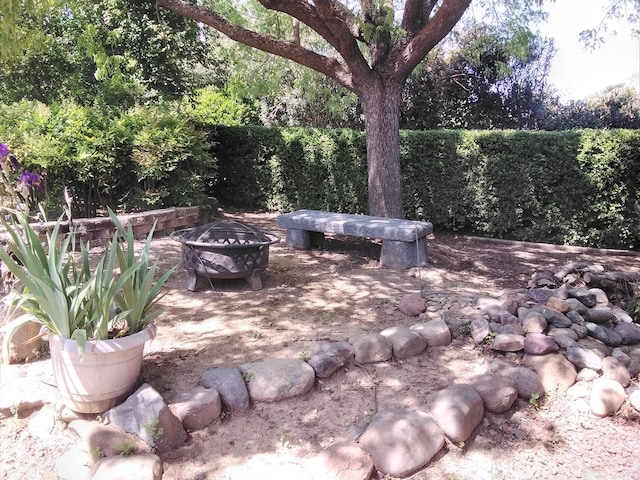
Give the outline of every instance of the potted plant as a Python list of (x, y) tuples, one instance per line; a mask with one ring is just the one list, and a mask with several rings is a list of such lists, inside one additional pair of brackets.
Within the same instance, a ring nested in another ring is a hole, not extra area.
[(61, 215), (51, 230), (46, 231), (44, 245), (26, 215), (13, 211), (13, 221), (0, 220), (10, 239), (6, 249), (0, 249), (0, 258), (19, 281), (22, 288), (13, 292), (13, 303), (25, 313), (9, 323), (3, 343), (3, 356), (6, 355), (6, 346), (15, 331), (25, 322), (34, 321), (42, 325), (44, 334), (49, 342), (56, 383), (63, 401), (72, 410), (83, 413), (101, 413), (123, 401), (133, 388), (140, 372), (144, 343), (155, 336), (155, 325), (151, 322), (161, 313), (156, 307), (161, 295), (160, 290), (172, 273), (171, 269), (155, 280), (158, 264), (149, 265), (149, 255), (155, 224), (148, 235), (140, 253), (136, 255), (134, 251), (134, 237), (131, 225), (125, 229), (114, 213), (108, 210), (116, 231), (96, 260), (96, 267), (91, 269), (89, 248), (82, 241), (78, 244), (73, 228), (63, 237), (62, 228), (66, 223)]

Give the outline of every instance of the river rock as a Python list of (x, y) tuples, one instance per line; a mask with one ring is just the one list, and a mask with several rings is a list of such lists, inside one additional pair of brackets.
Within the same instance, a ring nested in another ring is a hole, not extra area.
[(557, 391), (562, 392), (566, 391), (576, 382), (577, 372), (574, 366), (563, 354), (557, 353), (550, 353), (545, 355), (536, 355), (524, 354), (522, 361), (523, 365), (528, 367), (535, 371), (541, 382), (546, 392)]
[(155, 448), (157, 452), (162, 453), (173, 450), (185, 443), (188, 438), (188, 434), (180, 421), (171, 411), (157, 391), (148, 384), (144, 384), (121, 404), (109, 410), (105, 414), (106, 420), (126, 432), (135, 434), (151, 446)]
[(602, 364), (602, 358), (592, 350), (578, 346), (576, 347), (570, 347), (566, 349), (566, 355), (568, 360), (577, 368), (586, 368), (597, 371), (601, 370)]
[(524, 347), (524, 341), (525, 337), (521, 335), (513, 334), (497, 334), (494, 339), (492, 343), (491, 348), (498, 351), (509, 352), (516, 352), (522, 350)]
[(246, 384), (241, 372), (238, 368), (233, 367), (229, 368), (216, 368), (207, 370), (202, 374), (200, 382), (205, 388), (213, 388), (219, 393), (223, 405), (227, 410), (248, 411), (250, 407), (250, 399)]
[(421, 295), (417, 293), (413, 293), (405, 295), (401, 298), (399, 302), (398, 309), (403, 313), (410, 316), (417, 316), (426, 311), (426, 307), (425, 302)]
[(439, 427), (450, 440), (457, 443), (465, 441), (471, 434), (477, 425), (482, 421), (484, 414), (484, 405), (481, 396), (471, 385), (457, 384), (427, 395), (426, 404), (429, 411), (435, 419)]
[(355, 350), (352, 345), (346, 342), (338, 341), (333, 342), (329, 341), (321, 341), (313, 343), (308, 363), (314, 370), (318, 378), (326, 378), (332, 375), (339, 368), (351, 366), (355, 360)]
[(377, 333), (371, 333), (357, 336), (350, 341), (355, 351), (355, 362), (362, 364), (380, 362), (386, 361), (392, 358), (393, 354), (393, 346), (390, 340), (384, 336)]
[(427, 346), (445, 346), (451, 344), (452, 338), (451, 332), (446, 322), (441, 319), (437, 319), (417, 324), (410, 327), (413, 331), (414, 330), (424, 337), (427, 343)]
[(590, 399), (590, 406), (592, 413), (600, 417), (604, 417), (615, 414), (623, 404), (626, 398), (626, 394), (621, 384), (613, 380), (600, 378), (594, 381), (593, 384)]
[(522, 319), (523, 329), (525, 333), (542, 333), (547, 327), (547, 321), (545, 317), (541, 313), (532, 310), (526, 309), (528, 311), (524, 315)]
[(624, 387), (626, 387), (630, 384), (631, 378), (629, 371), (619, 360), (612, 356), (610, 357), (605, 357), (602, 361), (602, 372), (603, 378), (613, 380), (619, 383)]
[(473, 377), (469, 380), (469, 384), (478, 392), (482, 399), (485, 409), (494, 413), (502, 413), (510, 408), (518, 397), (518, 389), (514, 382), (509, 378), (502, 376), (490, 374), (484, 374)]
[(427, 346), (427, 341), (417, 332), (407, 327), (391, 327), (380, 332), (380, 334), (390, 340), (392, 344), (392, 349), (393, 357), (397, 359), (404, 359), (418, 355), (424, 351)]
[(538, 395), (540, 399), (544, 396), (545, 390), (540, 379), (536, 373), (529, 368), (522, 366), (513, 366), (506, 362), (498, 360), (491, 360), (488, 364), (489, 371), (501, 376), (511, 379), (515, 384), (518, 390), (518, 394), (519, 398), (529, 401), (532, 395)]
[(614, 333), (618, 335), (621, 340), (620, 344), (625, 345), (631, 345), (640, 343), (640, 325), (635, 323), (629, 323), (623, 322), (618, 324), (612, 329)]
[(258, 402), (273, 402), (305, 394), (312, 388), (315, 382), (315, 373), (312, 367), (302, 360), (294, 358), (284, 358), (244, 364), (239, 367), (247, 384), (247, 388), (251, 399)]
[(549, 353), (558, 351), (560, 346), (549, 336), (539, 333), (529, 333), (524, 339), (524, 348), (525, 354), (536, 355), (543, 355)]
[(376, 468), (384, 474), (401, 477), (410, 474), (428, 463), (443, 446), (445, 442), (444, 434), (432, 416), (424, 412), (418, 411), (385, 411), (376, 413), (365, 431), (359, 439), (359, 444), (370, 456)]

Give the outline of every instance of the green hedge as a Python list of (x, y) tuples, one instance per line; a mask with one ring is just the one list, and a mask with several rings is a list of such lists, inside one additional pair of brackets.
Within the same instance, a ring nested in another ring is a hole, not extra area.
[(122, 110), (101, 106), (82, 106), (70, 101), (48, 106), (34, 102), (25, 101), (3, 106), (0, 110), (0, 141), (7, 144), (25, 168), (43, 175), (46, 192), (44, 205), (50, 216), (59, 214), (62, 208), (63, 188), (67, 187), (73, 195), (75, 216), (94, 216), (108, 207), (120, 211), (137, 211), (168, 207), (199, 205), (207, 201), (207, 196), (217, 175), (217, 165), (206, 130), (181, 113), (173, 104), (136, 107)]
[[(502, 238), (618, 248), (640, 248), (640, 132), (629, 130), (583, 130), (562, 132), (502, 131), (402, 131), (401, 148), (405, 211), (408, 218), (430, 220), (437, 228)], [(219, 161), (220, 179), (213, 192), (223, 204), (271, 210), (288, 210), (307, 208), (344, 212), (367, 213), (365, 137), (362, 132), (342, 130), (286, 129), (254, 127), (218, 127), (216, 134), (215, 154)]]

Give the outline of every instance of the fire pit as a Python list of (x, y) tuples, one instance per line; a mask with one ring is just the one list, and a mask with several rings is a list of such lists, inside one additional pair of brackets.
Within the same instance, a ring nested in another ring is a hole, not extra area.
[(214, 288), (211, 279), (228, 279), (245, 278), (254, 291), (262, 288), (261, 274), (268, 266), (270, 245), (279, 242), (279, 237), (241, 222), (233, 220), (222, 220), (194, 228), (179, 230), (172, 233), (169, 238), (182, 244), (182, 265), (187, 271), (186, 288), (190, 291), (195, 291), (208, 287)]

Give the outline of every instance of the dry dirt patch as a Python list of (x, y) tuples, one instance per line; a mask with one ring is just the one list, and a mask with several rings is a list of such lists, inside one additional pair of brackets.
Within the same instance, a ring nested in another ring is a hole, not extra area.
[[(640, 270), (640, 258), (522, 244), (509, 244), (438, 234), (430, 242), (430, 268), (395, 271), (378, 267), (379, 243), (332, 237), (323, 250), (295, 251), (281, 243), (272, 246), (269, 269), (262, 276), (264, 288), (254, 293), (243, 280), (215, 282), (215, 291), (190, 292), (185, 289), (186, 276), (180, 267), (167, 285), (157, 337), (146, 350), (141, 379), (155, 387), (169, 403), (179, 392), (195, 388), (204, 370), (272, 358), (299, 357), (319, 339), (346, 340), (356, 334), (378, 332), (390, 326), (414, 324), (418, 320), (401, 315), (396, 308), (400, 296), (414, 291), (439, 292), (452, 297), (480, 295), (501, 296), (509, 290), (523, 288), (535, 270), (556, 268), (573, 259), (602, 263), (610, 270)], [(357, 368), (342, 370), (321, 381), (305, 396), (273, 404), (255, 404), (248, 413), (229, 413), (204, 430), (193, 432), (186, 446), (164, 455), (165, 479), (293, 479), (304, 459), (335, 442), (354, 439), (375, 412), (392, 408), (419, 409), (426, 395), (482, 371), (485, 359), (496, 355), (485, 346), (475, 346), (468, 337), (458, 337), (450, 347), (431, 348), (422, 355), (405, 360), (367, 366), (368, 374)], [(409, 478), (490, 479), (528, 479), (538, 477), (601, 479), (640, 478), (640, 415), (627, 407), (613, 418), (598, 419), (586, 411), (583, 404), (558, 395), (550, 398), (538, 408), (520, 400), (504, 415), (488, 415), (465, 445), (447, 445), (429, 466)], [(74, 442), (63, 423), (57, 420), (43, 438), (29, 429), (30, 421), (46, 407), (1, 420), (2, 478), (55, 478), (54, 461)], [(3, 378), (31, 378), (34, 385), (53, 382), (47, 357), (31, 364), (3, 367)], [(154, 241), (152, 251), (165, 269), (180, 261), (180, 245), (164, 237)], [(283, 236), (272, 214), (225, 212), (225, 216), (251, 223)], [(19, 382), (2, 382), (2, 395)]]

